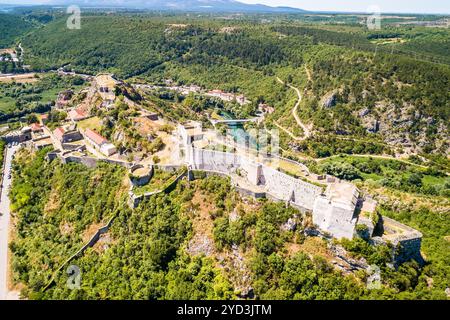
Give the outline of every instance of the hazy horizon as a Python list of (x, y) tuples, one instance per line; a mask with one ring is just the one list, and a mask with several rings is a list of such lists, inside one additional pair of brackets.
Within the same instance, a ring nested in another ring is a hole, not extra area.
[(435, 13), (446, 14), (450, 14), (450, 2), (444, 3), (440, 0), (428, 0), (425, 5), (424, 0), (399, 0), (395, 1), (389, 0), (346, 0), (342, 1), (328, 0), (301, 0), (303, 1), (295, 0), (238, 0), (241, 2), (251, 4), (259, 3), (274, 6), (288, 6), (296, 8), (299, 8), (310, 11), (330, 11), (353, 12), (367, 12), (369, 7), (374, 6), (378, 6), (383, 13), (414, 13), (431, 14)]
[[(423, 0), (400, 0), (396, 1), (386, 0), (348, 0), (344, 1), (322, 0), (306, 0), (302, 1), (296, 0), (236, 0), (236, 1), (249, 4), (263, 4), (271, 6), (284, 6), (302, 9), (310, 11), (325, 12), (371, 12), (368, 7), (377, 6), (382, 13), (407, 13), (430, 14), (450, 14), (450, 2), (444, 3), (440, 0), (428, 0), (425, 6)], [(36, 5), (56, 3), (59, 1), (57, 0), (0, 0), (0, 4)], [(90, 1), (84, 1), (87, 3)]]

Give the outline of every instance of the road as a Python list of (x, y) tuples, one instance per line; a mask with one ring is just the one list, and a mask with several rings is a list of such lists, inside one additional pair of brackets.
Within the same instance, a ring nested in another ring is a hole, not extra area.
[[(423, 169), (427, 169), (429, 167), (422, 165), (418, 164), (399, 158), (391, 156), (385, 155), (362, 154), (361, 154), (349, 154), (348, 157), (353, 157), (368, 158), (370, 157), (375, 159), (390, 160), (401, 162), (412, 166), (419, 167)], [(333, 156), (322, 158), (315, 159), (317, 163), (318, 162), (322, 162), (327, 160), (330, 159), (341, 157), (341, 155), (333, 155)], [(446, 174), (449, 175), (449, 173)]]
[[(287, 84), (287, 86), (296, 91), (296, 92), (298, 96), (298, 100), (292, 111), (292, 113), (297, 123), (302, 129), (304, 133), (304, 137), (300, 138), (296, 137), (292, 134), (290, 134), (294, 139), (299, 140), (304, 140), (311, 136), (311, 132), (309, 128), (302, 122), (298, 115), (297, 111), (300, 104), (302, 100), (302, 96), (300, 90), (290, 84)], [(277, 77), (277, 81), (284, 85), (286, 83), (279, 78), (279, 77)], [(287, 132), (288, 132), (288, 130), (279, 125), (277, 125), (279, 128)]]
[(10, 292), (8, 289), (8, 245), (10, 222), (10, 202), (8, 193), (11, 183), (11, 179), (7, 178), (11, 170), (12, 155), (18, 150), (19, 146), (14, 146), (10, 148), (6, 148), (4, 178), (2, 184), (0, 203), (0, 275), (0, 300), (16, 300), (20, 297), (17, 292)]

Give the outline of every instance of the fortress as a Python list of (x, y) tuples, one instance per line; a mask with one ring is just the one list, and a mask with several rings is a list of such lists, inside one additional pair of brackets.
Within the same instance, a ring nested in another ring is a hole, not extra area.
[(357, 220), (355, 215), (359, 193), (356, 187), (352, 184), (344, 182), (337, 182), (329, 185), (325, 188), (293, 177), (260, 163), (255, 162), (244, 156), (236, 154), (195, 148), (191, 145), (187, 145), (185, 151), (187, 164), (191, 170), (197, 170), (215, 172), (230, 176), (234, 185), (240, 189), (244, 189), (250, 194), (267, 197), (276, 200), (286, 202), (304, 212), (312, 212), (314, 222), (319, 228), (337, 238), (352, 238)]
[[(195, 142), (204, 139), (200, 128), (194, 128), (193, 132), (185, 130), (178, 130), (180, 141), (181, 161), (175, 165), (163, 166), (165, 170), (175, 170), (185, 166), (187, 170), (170, 182), (170, 186), (187, 175), (189, 179), (194, 177), (193, 171), (201, 171), (230, 177), (232, 185), (241, 193), (258, 198), (268, 198), (275, 201), (281, 201), (298, 209), (302, 212), (311, 214), (313, 222), (326, 238), (351, 239), (357, 234), (367, 239), (374, 245), (389, 243), (393, 245), (393, 262), (397, 265), (412, 258), (421, 263), (423, 259), (420, 253), (422, 234), (418, 231), (389, 218), (379, 216), (376, 211), (377, 205), (376, 201), (364, 197), (354, 184), (329, 177), (323, 184), (304, 179), (299, 179), (284, 173), (270, 166), (253, 160), (249, 156), (238, 153), (221, 152), (194, 147)], [(105, 158), (101, 159), (90, 157), (82, 152), (69, 153), (61, 152), (49, 152), (46, 158), (50, 161), (59, 158), (62, 163), (74, 162), (83, 164), (89, 167), (95, 167), (98, 162), (107, 162), (128, 168), (131, 185), (138, 186), (146, 185), (153, 177), (153, 167)], [(31, 140), (24, 131), (18, 135), (3, 137), (7, 143)], [(144, 199), (158, 192), (137, 196), (130, 192), (130, 204), (134, 208)], [(297, 163), (304, 171), (309, 172), (304, 165)]]
[[(397, 265), (412, 258), (420, 263), (424, 262), (420, 252), (422, 234), (418, 231), (389, 218), (380, 217), (376, 210), (377, 204), (375, 200), (365, 198), (354, 184), (331, 177), (324, 186), (293, 177), (238, 153), (232, 153), (196, 148), (192, 142), (182, 138), (181, 149), (184, 154), (185, 163), (190, 170), (197, 170), (229, 176), (234, 187), (245, 194), (260, 198), (266, 197), (276, 201), (282, 201), (297, 208), (302, 212), (312, 214), (313, 222), (323, 233), (337, 239), (351, 239), (360, 232), (356, 229), (364, 229), (366, 238), (374, 245), (390, 243), (393, 245), (393, 263)], [(362, 228), (355, 228), (360, 224)], [(181, 137), (184, 132), (180, 132)]]

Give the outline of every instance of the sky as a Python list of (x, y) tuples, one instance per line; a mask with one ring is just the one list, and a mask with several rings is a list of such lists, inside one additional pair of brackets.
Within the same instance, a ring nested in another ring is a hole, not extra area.
[[(381, 12), (394, 13), (433, 13), (450, 14), (450, 0), (237, 0), (246, 3), (259, 3), (274, 6), (290, 6), (312, 11), (334, 11), (357, 12), (374, 12), (367, 9), (372, 6), (378, 6)], [(27, 3), (44, 3), (50, 0), (0, 0), (0, 3), (8, 4)]]
[(316, 11), (335, 11), (358, 12), (367, 12), (370, 6), (378, 6), (381, 12), (396, 13), (441, 13), (446, 14), (450, 13), (450, 0), (363, 0), (238, 0), (247, 3), (259, 3), (274, 6), (286, 6), (295, 7), (307, 10)]

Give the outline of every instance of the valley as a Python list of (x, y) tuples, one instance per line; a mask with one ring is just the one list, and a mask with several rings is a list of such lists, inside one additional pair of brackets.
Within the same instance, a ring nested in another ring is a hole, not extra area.
[[(369, 30), (364, 23), (366, 16), (350, 14), (306, 14), (281, 8), (253, 7), (255, 13), (239, 16), (226, 11), (219, 14), (159, 14), (149, 11), (84, 9), (81, 30), (66, 28), (66, 14), (59, 8), (45, 6), (34, 11), (12, 11), (0, 25), (8, 34), (0, 43), (0, 97), (1, 147), (4, 155), (1, 230), (1, 298), (30, 299), (119, 300), (352, 300), (449, 299), (450, 178), (449, 141), (450, 91), (449, 31), (440, 16), (428, 16), (430, 22), (421, 22), (422, 17), (384, 16), (382, 30)], [(74, 265), (82, 271), (81, 283), (75, 289), (67, 285), (71, 277), (66, 271)], [(370, 287), (370, 270), (374, 266), (381, 270), (380, 287)]]

